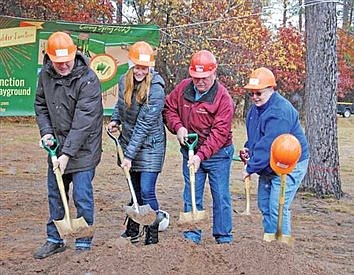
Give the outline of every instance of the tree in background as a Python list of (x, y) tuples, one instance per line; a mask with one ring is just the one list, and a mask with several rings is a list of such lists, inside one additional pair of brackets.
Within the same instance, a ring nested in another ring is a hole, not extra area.
[(338, 42), (337, 46), (338, 48), (338, 70), (339, 74), (338, 89), (338, 97), (341, 99), (345, 99), (349, 101), (354, 101), (354, 37), (353, 33), (351, 33), (342, 29), (338, 29)]
[(19, 0), (17, 1), (12, 0), (8, 1), (4, 1), (4, 5), (2, 5), (2, 9), (4, 9), (4, 14), (12, 16), (45, 20), (61, 20), (73, 22), (100, 23), (112, 23), (114, 8), (109, 0), (79, 0), (75, 1), (61, 0)]
[[(336, 95), (337, 83), (336, 19), (336, 4), (332, 2), (322, 2), (320, 1), (316, 4), (306, 6), (305, 11), (306, 45), (307, 50), (306, 55), (306, 82), (305, 86), (306, 124), (306, 132), (309, 142), (310, 159), (308, 172), (302, 185), (304, 190), (314, 193), (319, 197), (327, 195), (335, 195), (338, 199), (342, 197), (341, 181), (339, 173), (339, 162), (337, 132), (336, 111), (337, 93)], [(313, 1), (305, 0), (305, 4)]]
[(304, 90), (306, 73), (305, 72), (305, 45), (303, 33), (300, 32), (292, 27), (280, 27), (274, 38), (268, 55), (273, 58), (269, 61), (270, 68), (275, 74), (277, 81), (277, 90), (290, 100), (300, 113), (302, 115), (304, 115)]
[(259, 13), (253, 13), (252, 4), (244, 0), (230, 1), (221, 0), (209, 1), (195, 0), (190, 3), (179, 1), (135, 1), (135, 10), (142, 11), (138, 4), (144, 2), (145, 8), (145, 13), (135, 17), (143, 19), (147, 17), (153, 22), (160, 26), (162, 34), (157, 63), (160, 71), (168, 83), (167, 91), (171, 91), (173, 86), (183, 78), (188, 76), (189, 59), (194, 52), (201, 49), (208, 49), (214, 53), (219, 63), (218, 74), (220, 79), (229, 89), (236, 103), (241, 101), (245, 93), (241, 88), (244, 84), (251, 70), (268, 63), (267, 56), (264, 51), (271, 43), (270, 31), (262, 24)]

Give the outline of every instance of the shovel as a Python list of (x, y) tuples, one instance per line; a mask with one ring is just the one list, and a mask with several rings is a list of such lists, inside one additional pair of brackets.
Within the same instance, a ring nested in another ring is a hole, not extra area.
[(293, 238), (292, 238), (288, 236), (283, 236), (282, 232), (283, 212), (284, 205), (285, 201), (286, 181), (287, 174), (282, 174), (280, 175), (281, 179), (280, 190), (279, 199), (278, 216), (277, 227), (277, 231), (275, 235), (276, 240), (287, 244), (290, 246), (293, 246), (293, 242), (294, 242)]
[(285, 200), (286, 181), (286, 174), (282, 174), (280, 175), (281, 179), (280, 190), (279, 199), (278, 216), (277, 227), (277, 231), (275, 236), (277, 240), (282, 240), (282, 229), (283, 215), (283, 211)]
[[(70, 217), (70, 213), (64, 185), (61, 173), (59, 166), (53, 170), (54, 171), (64, 209), (64, 218), (61, 220), (54, 220), (54, 223), (58, 231), (61, 238), (68, 237), (68, 236), (76, 238), (91, 237), (93, 234), (93, 227), (89, 226), (83, 217), (72, 219)], [(52, 149), (48, 146), (42, 141), (43, 148), (48, 152), (51, 158), (53, 165), (57, 160), (56, 151), (60, 144), (54, 139), (52, 139), (54, 149)]]
[[(128, 216), (136, 222), (142, 225), (149, 225), (153, 223), (156, 219), (156, 213), (149, 204), (140, 206), (138, 204), (136, 195), (134, 190), (129, 171), (127, 168), (122, 168), (127, 181), (130, 192), (132, 198), (133, 204), (132, 206), (125, 206), (125, 211)], [(107, 129), (107, 134), (113, 139), (116, 145), (117, 156), (118, 160), (123, 161), (124, 157), (123, 151), (118, 139), (119, 138), (115, 136)]]
[[(244, 180), (244, 188), (246, 201), (245, 202), (245, 211), (240, 214), (243, 215), (250, 215), (250, 177), (246, 177)], [(246, 161), (243, 161), (239, 156), (238, 156), (235, 157), (234, 155), (233, 160), (238, 161), (242, 161), (246, 166)]]
[[(195, 173), (194, 166), (190, 164), (189, 168), (189, 172), (191, 195), (192, 211), (190, 212), (181, 212), (179, 216), (179, 224), (191, 223), (195, 223), (202, 220), (207, 219), (207, 214), (205, 210), (197, 210), (196, 204), (195, 191)], [(198, 135), (194, 133), (192, 134), (188, 134), (187, 138), (185, 141), (186, 146), (187, 144), (188, 150), (188, 156), (190, 160), (193, 157), (194, 153), (194, 149), (198, 141)], [(191, 143), (189, 143), (189, 140), (195, 140)]]

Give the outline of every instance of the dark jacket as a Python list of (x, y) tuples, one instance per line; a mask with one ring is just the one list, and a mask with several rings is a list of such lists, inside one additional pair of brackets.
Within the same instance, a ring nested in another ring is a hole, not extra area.
[(216, 81), (205, 96), (202, 96), (199, 100), (195, 100), (195, 94), (194, 85), (191, 78), (181, 81), (167, 97), (164, 112), (165, 123), (168, 129), (175, 135), (182, 126), (187, 129), (189, 133), (198, 133), (199, 139), (195, 151), (202, 161), (209, 158), (216, 153), (222, 148), (232, 144), (232, 136), (231, 125), (235, 107), (232, 99), (225, 87), (220, 82)]
[(124, 87), (125, 75), (122, 76), (119, 83), (119, 91), (118, 100), (114, 109), (111, 120), (117, 122), (122, 125), (122, 132), (119, 139), (123, 149), (125, 157), (132, 160), (132, 164), (131, 171), (140, 172), (161, 172), (164, 160), (166, 147), (166, 135), (162, 117), (162, 111), (165, 100), (164, 86), (165, 84), (163, 79), (157, 72), (153, 71), (153, 75), (149, 94), (146, 102), (140, 105), (136, 100), (137, 89), (134, 89), (131, 106), (127, 109), (124, 99)]
[(287, 100), (278, 93), (274, 92), (266, 103), (259, 107), (252, 105), (247, 115), (246, 122), (248, 140), (245, 144), (245, 147), (249, 149), (250, 159), (247, 164), (247, 171), (249, 174), (256, 173), (260, 175), (265, 175), (273, 173), (269, 163), (270, 161), (270, 152), (271, 144), (277, 136), (287, 133), (294, 135), (299, 140), (302, 149), (302, 153), (299, 161), (301, 161), (309, 158), (308, 146), (306, 137), (300, 123), (298, 113), (288, 100)]
[(61, 76), (56, 73), (49, 58), (45, 54), (42, 71), (40, 72), (34, 106), (37, 123), (40, 131), (40, 135), (53, 134), (60, 145), (57, 157), (64, 153), (70, 157), (65, 173), (69, 173), (88, 170), (97, 166), (101, 159), (102, 145), (103, 110), (100, 83), (95, 73), (88, 67), (88, 63), (84, 56), (78, 52), (75, 59), (75, 64), (71, 73), (66, 76)]

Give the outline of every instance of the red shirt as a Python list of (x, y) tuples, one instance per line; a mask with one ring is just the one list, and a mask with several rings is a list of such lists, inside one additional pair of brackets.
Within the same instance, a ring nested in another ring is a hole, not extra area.
[(195, 151), (202, 161), (209, 158), (222, 148), (232, 144), (232, 133), (231, 126), (235, 108), (232, 98), (225, 87), (220, 82), (216, 81), (207, 93), (200, 98), (199, 100), (195, 101), (195, 94), (194, 85), (190, 77), (181, 81), (166, 98), (166, 103), (163, 113), (166, 125), (170, 132), (174, 134), (183, 126), (188, 130), (188, 133), (197, 133), (199, 138)]

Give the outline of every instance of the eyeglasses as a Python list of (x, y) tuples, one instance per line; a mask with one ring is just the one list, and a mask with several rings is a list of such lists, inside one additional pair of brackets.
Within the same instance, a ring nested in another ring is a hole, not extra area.
[(247, 93), (249, 97), (253, 97), (255, 94), (258, 98), (259, 97), (267, 90), (259, 90), (261, 91), (254, 92), (248, 91)]

